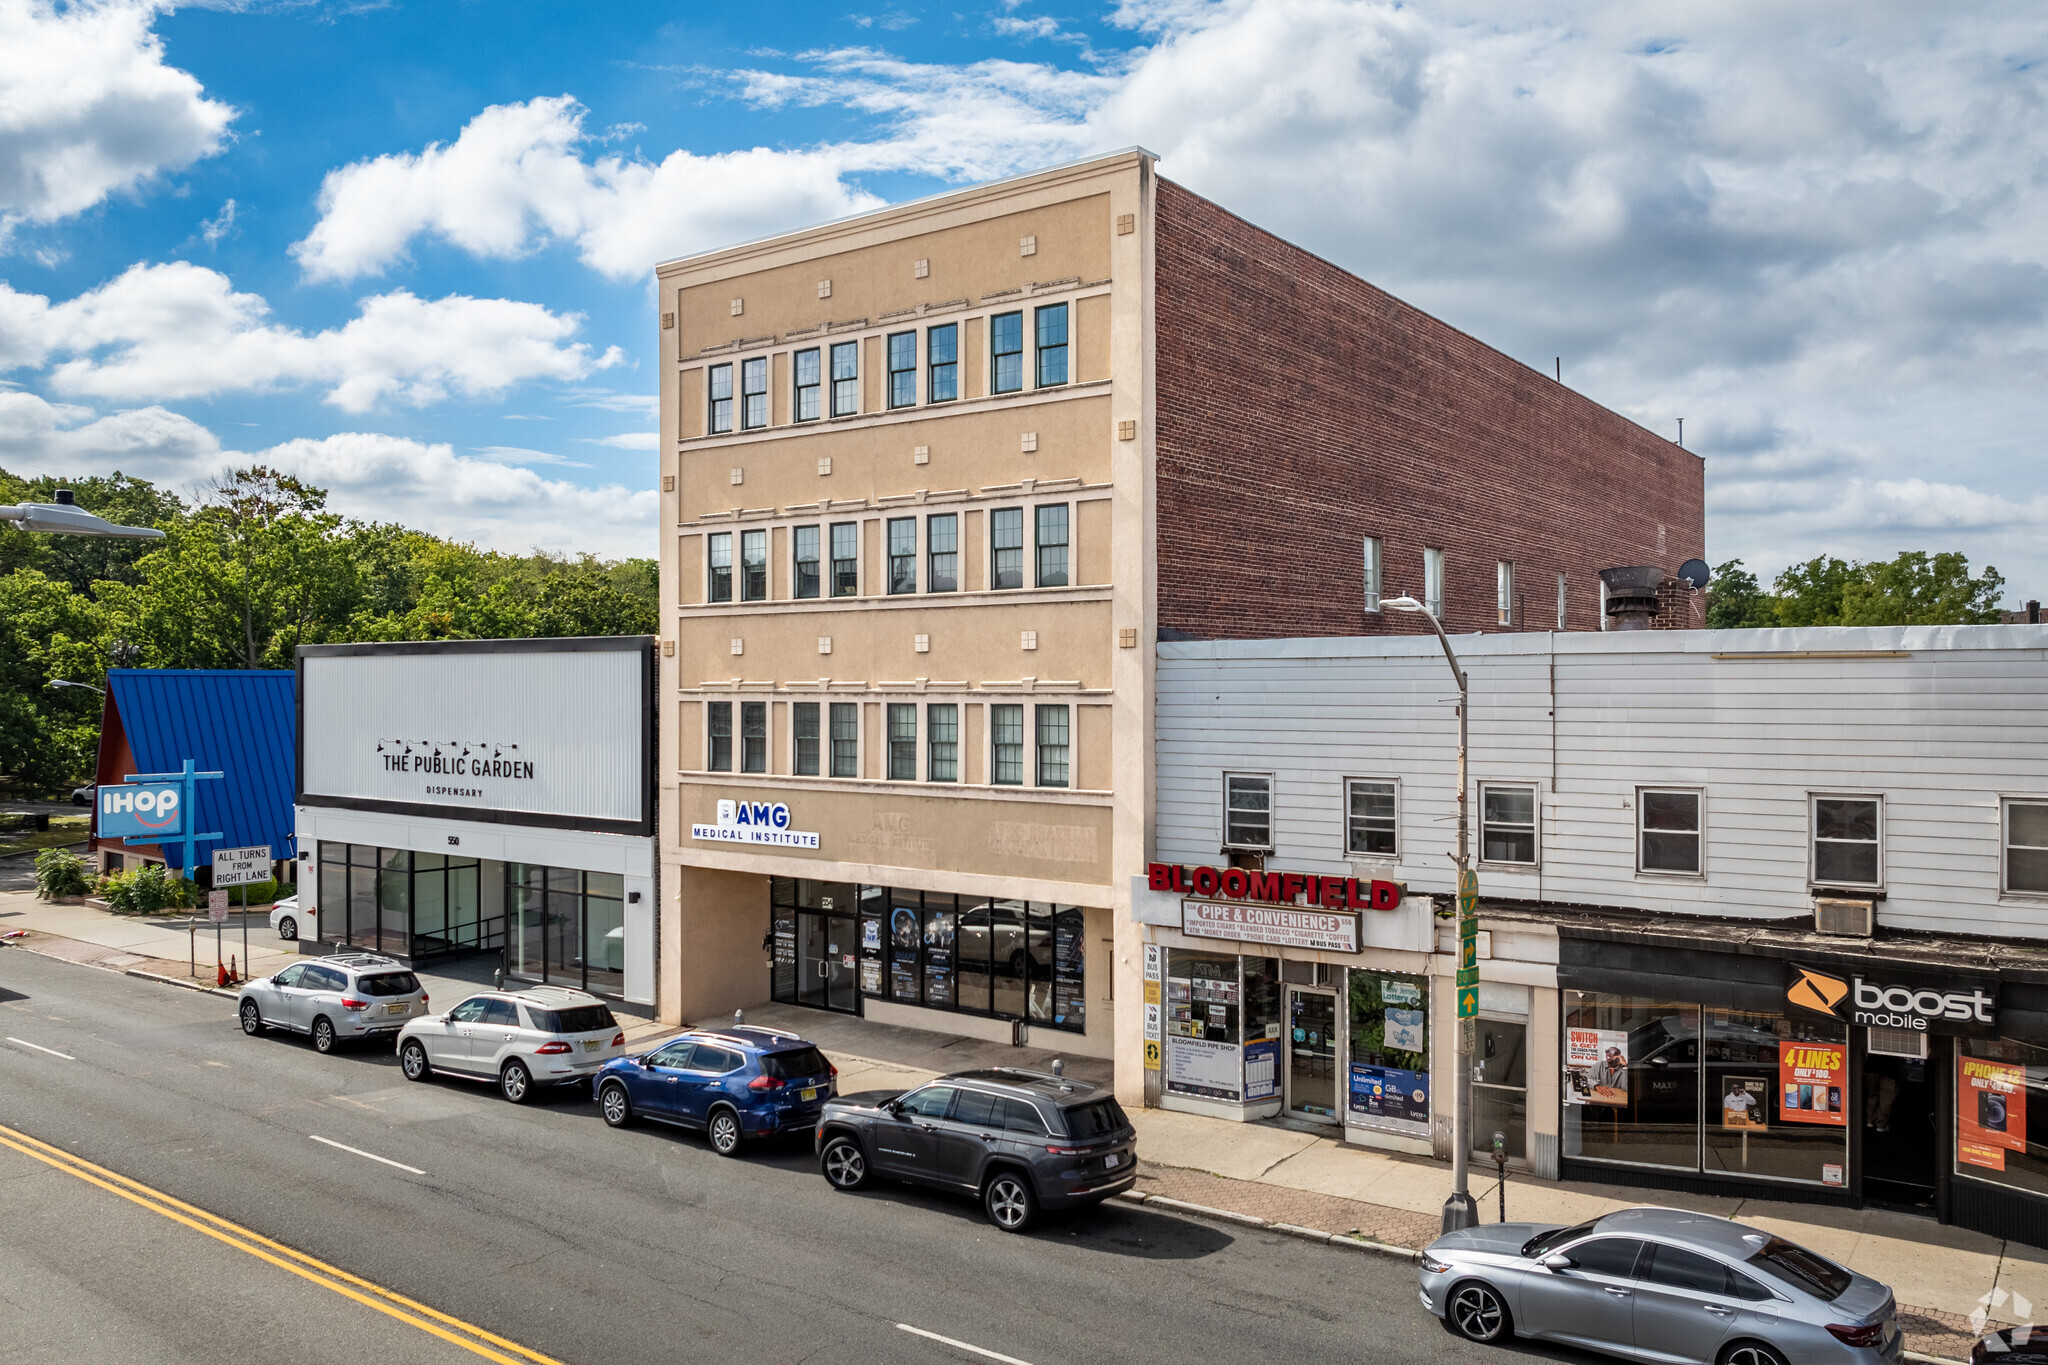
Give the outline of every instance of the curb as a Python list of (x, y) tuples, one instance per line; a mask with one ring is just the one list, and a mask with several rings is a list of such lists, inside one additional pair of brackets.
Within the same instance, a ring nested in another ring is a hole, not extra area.
[(139, 969), (130, 968), (123, 971), (123, 975), (175, 987), (204, 993), (228, 999), (239, 999), (238, 993), (217, 987), (208, 987), (196, 982), (186, 981)]
[(1923, 1353), (1908, 1350), (1904, 1352), (1902, 1358), (1911, 1365), (1966, 1365), (1966, 1363), (1949, 1358), (1928, 1355)]
[[(1249, 1215), (1204, 1206), (1163, 1196), (1126, 1190), (1116, 1197), (1122, 1200), (1196, 1217), (1266, 1230), (1321, 1244), (1380, 1255), (1411, 1262), (1419, 1259), (1420, 1251), (1374, 1240), (1330, 1233), (1282, 1222), (1272, 1222)], [(1957, 1365), (1943, 1360), (1939, 1365)]]

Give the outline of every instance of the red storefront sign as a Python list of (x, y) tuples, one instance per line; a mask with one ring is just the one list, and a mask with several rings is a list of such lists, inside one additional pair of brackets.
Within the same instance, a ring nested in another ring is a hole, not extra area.
[(1379, 880), (1200, 866), (1154, 863), (1148, 865), (1149, 890), (1205, 897), (1221, 897), (1283, 905), (1304, 905), (1332, 910), (1360, 910), (1393, 911), (1401, 905), (1404, 891), (1402, 884)]
[(1994, 1170), (2005, 1170), (2005, 1151), (2025, 1152), (2027, 1145), (2026, 1118), (2027, 1102), (2025, 1065), (1963, 1056), (1958, 1058), (1957, 1111), (1957, 1157), (1960, 1162)]

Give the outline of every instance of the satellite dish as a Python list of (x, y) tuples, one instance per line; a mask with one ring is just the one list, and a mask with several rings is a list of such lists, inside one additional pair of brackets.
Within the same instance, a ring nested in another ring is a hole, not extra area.
[(1678, 570), (1678, 576), (1686, 582), (1689, 587), (1696, 590), (1706, 586), (1710, 577), (1709, 567), (1704, 560), (1695, 558), (1685, 562)]

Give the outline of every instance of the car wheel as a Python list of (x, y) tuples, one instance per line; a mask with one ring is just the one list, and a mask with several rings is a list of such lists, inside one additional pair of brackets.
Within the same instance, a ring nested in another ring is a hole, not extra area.
[(506, 1062), (501, 1071), (499, 1084), (501, 1093), (507, 1100), (516, 1104), (525, 1103), (532, 1092), (532, 1082), (529, 1070), (523, 1062), (515, 1058)]
[(989, 1182), (984, 1194), (984, 1206), (990, 1221), (1006, 1232), (1019, 1233), (1028, 1229), (1035, 1220), (1037, 1213), (1037, 1203), (1028, 1179), (1014, 1171), (999, 1171)]
[(419, 1082), (429, 1079), (433, 1072), (423, 1044), (416, 1040), (409, 1040), (400, 1047), (399, 1058), (402, 1072), (408, 1080)]
[(241, 1027), (245, 1034), (252, 1037), (261, 1035), (265, 1030), (258, 1005), (252, 1000), (243, 1000), (239, 1011)]
[(1718, 1365), (1788, 1365), (1786, 1357), (1765, 1343), (1752, 1341), (1734, 1343), (1723, 1350), (1717, 1358)]
[(738, 1114), (729, 1107), (721, 1106), (711, 1110), (707, 1124), (707, 1136), (712, 1149), (721, 1156), (732, 1157), (738, 1154), (743, 1143), (744, 1136)]
[(601, 1115), (608, 1125), (615, 1128), (627, 1126), (632, 1123), (634, 1117), (628, 1095), (624, 1086), (617, 1082), (607, 1082), (600, 1087), (597, 1097)]
[(821, 1169), (825, 1177), (837, 1189), (848, 1192), (860, 1189), (868, 1180), (868, 1171), (863, 1150), (855, 1139), (843, 1135), (832, 1138), (821, 1154)]
[(296, 921), (293, 917), (287, 916), (280, 920), (277, 929), (277, 935), (281, 941), (294, 941), (297, 937)]
[(337, 1038), (332, 1022), (323, 1016), (315, 1019), (312, 1028), (312, 1039), (317, 1052), (324, 1054), (331, 1053), (337, 1045)]
[(1511, 1319), (1506, 1305), (1496, 1290), (1482, 1281), (1468, 1281), (1456, 1286), (1446, 1302), (1445, 1322), (1458, 1334), (1469, 1340), (1484, 1344), (1504, 1340), (1511, 1332)]

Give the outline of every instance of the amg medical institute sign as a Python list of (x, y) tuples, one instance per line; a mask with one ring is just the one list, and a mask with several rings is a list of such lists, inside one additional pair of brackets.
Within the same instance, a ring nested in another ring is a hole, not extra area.
[(717, 804), (717, 824), (692, 823), (691, 837), (698, 840), (792, 848), (817, 849), (821, 846), (818, 833), (790, 830), (791, 814), (788, 804), (722, 799)]
[(1147, 866), (1149, 890), (1193, 893), (1182, 900), (1182, 931), (1190, 935), (1315, 950), (1355, 953), (1360, 950), (1360, 911), (1393, 911), (1401, 905), (1403, 887), (1388, 881), (1235, 868), (1154, 864)]

